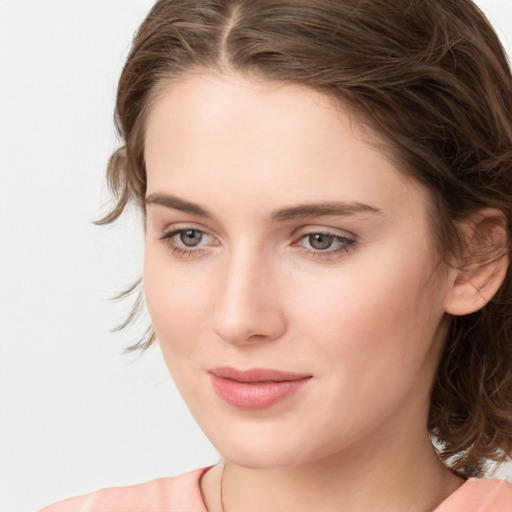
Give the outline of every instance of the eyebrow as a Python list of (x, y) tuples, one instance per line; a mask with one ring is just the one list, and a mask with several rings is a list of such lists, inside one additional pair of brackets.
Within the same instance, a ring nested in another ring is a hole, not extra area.
[(184, 200), (172, 195), (161, 193), (153, 193), (145, 197), (145, 205), (154, 204), (173, 209), (201, 217), (208, 218), (214, 217), (206, 210), (197, 204)]
[[(364, 213), (381, 214), (381, 210), (371, 205), (359, 202), (314, 202), (297, 205), (274, 211), (271, 215), (271, 219), (276, 222), (281, 222), (299, 218), (307, 218), (323, 216), (346, 216)], [(205, 218), (213, 218), (213, 215), (196, 203), (190, 202), (169, 194), (159, 193), (154, 193), (147, 196), (145, 199), (145, 205), (154, 204), (173, 209), (190, 214)]]
[(362, 213), (369, 213), (378, 214), (382, 211), (373, 206), (358, 202), (322, 202), (320, 203), (308, 203), (282, 209), (277, 211), (272, 214), (272, 220), (277, 221), (285, 221), (297, 218), (308, 218), (320, 216), (347, 216)]

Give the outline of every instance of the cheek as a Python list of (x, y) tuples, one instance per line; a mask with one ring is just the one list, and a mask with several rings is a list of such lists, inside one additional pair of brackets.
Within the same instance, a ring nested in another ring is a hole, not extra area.
[(198, 330), (208, 317), (208, 305), (211, 301), (208, 292), (211, 288), (202, 275), (200, 281), (197, 273), (188, 265), (180, 265), (172, 261), (165, 252), (146, 247), (144, 262), (144, 287), (147, 305), (155, 331), (162, 347), (165, 356), (167, 351), (188, 351), (192, 350), (191, 340), (195, 339)]
[[(294, 312), (295, 324), (301, 325), (301, 338), (318, 341), (315, 350), (324, 354), (325, 361), (338, 361), (350, 378), (361, 379), (361, 375), (371, 375), (387, 380), (393, 377), (393, 368), (408, 368), (409, 374), (417, 371), (434, 342), (443, 316), (443, 297), (441, 288), (428, 279), (430, 274), (425, 269), (432, 266), (431, 261), (421, 261), (417, 258), (407, 260), (398, 250), (382, 254), (379, 262), (355, 259), (337, 272), (326, 273), (309, 278), (305, 276), (295, 284), (292, 295), (294, 304), (289, 310)], [(411, 254), (423, 254), (418, 250)]]
[(401, 270), (393, 272), (393, 264), (373, 268), (364, 264), (365, 271), (355, 265), (335, 279), (301, 281), (302, 295), (297, 284), (294, 303), (296, 334), (296, 353), (307, 353), (322, 381), (325, 393), (316, 395), (315, 406), (323, 412), (318, 416), (330, 418), (325, 424), (334, 438), (349, 437), (374, 426), (385, 417), (389, 417), (403, 404), (417, 403), (415, 411), (422, 418), (422, 406), (426, 403), (437, 360), (436, 338), (442, 317), (442, 309), (436, 302), (436, 288), (433, 284), (423, 286), (417, 282), (423, 272), (414, 264), (397, 266)]

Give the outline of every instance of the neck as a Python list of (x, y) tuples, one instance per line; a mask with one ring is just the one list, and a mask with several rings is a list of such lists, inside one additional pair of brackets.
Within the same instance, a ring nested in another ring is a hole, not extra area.
[[(366, 512), (378, 510), (382, 512), (431, 512), (462, 484), (462, 480), (440, 463), (425, 432), (422, 442), (405, 443), (401, 446), (384, 445), (381, 438), (379, 443), (374, 444), (366, 442), (364, 447), (357, 446), (326, 458), (286, 468), (246, 468), (226, 461), (210, 474), (211, 485), (216, 497), (208, 500), (205, 492), (205, 499), (209, 512), (254, 512), (264, 510), (271, 512), (309, 512), (316, 509), (325, 512)], [(407, 448), (413, 446), (414, 450)]]

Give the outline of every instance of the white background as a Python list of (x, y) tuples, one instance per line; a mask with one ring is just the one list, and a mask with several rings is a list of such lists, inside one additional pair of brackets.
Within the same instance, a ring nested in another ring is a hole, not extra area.
[[(140, 357), (122, 355), (122, 348), (128, 343), (127, 333), (109, 334), (109, 330), (122, 318), (124, 307), (107, 300), (140, 274), (142, 255), (142, 231), (133, 215), (112, 227), (95, 227), (91, 223), (105, 212), (108, 195), (103, 176), (108, 155), (116, 145), (112, 120), (116, 82), (133, 34), (153, 2), (149, 0), (0, 0), (0, 512), (26, 512), (67, 496), (85, 493), (100, 487), (130, 484), (215, 463), (218, 457), (185, 408), (164, 368), (157, 348)], [(478, 2), (498, 28), (510, 55), (512, 46), (512, 0), (482, 0)]]

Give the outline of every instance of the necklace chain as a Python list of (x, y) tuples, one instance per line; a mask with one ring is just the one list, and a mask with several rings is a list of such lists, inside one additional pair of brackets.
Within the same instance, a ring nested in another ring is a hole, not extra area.
[(221, 477), (220, 484), (220, 498), (221, 512), (225, 512), (224, 501), (223, 487), (224, 481), (225, 466), (225, 462), (223, 462)]

